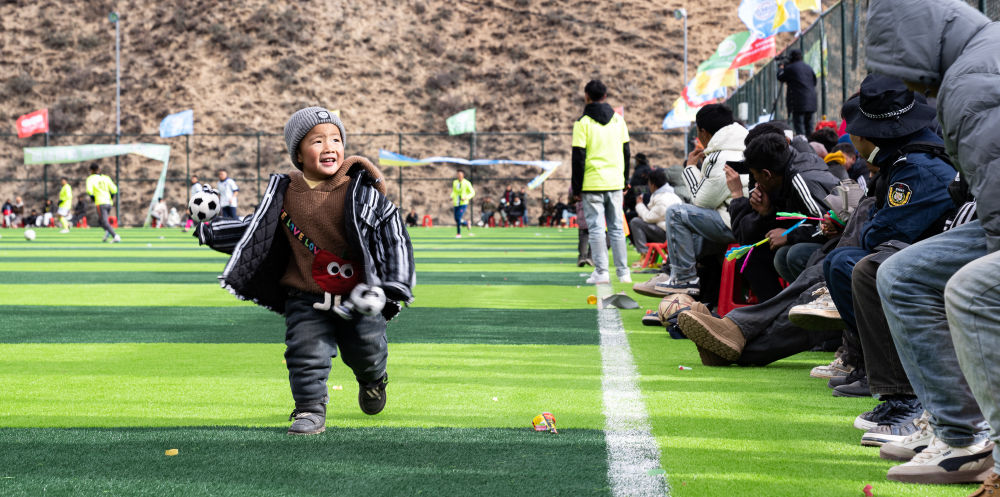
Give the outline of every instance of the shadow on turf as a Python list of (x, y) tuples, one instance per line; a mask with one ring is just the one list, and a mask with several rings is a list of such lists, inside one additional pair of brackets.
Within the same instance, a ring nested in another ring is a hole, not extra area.
[[(330, 429), (321, 436), (293, 437), (276, 428), (196, 428), (32, 429), (0, 429), (0, 494), (31, 495), (50, 494), (171, 495), (388, 495), (609, 495), (604, 433), (597, 430), (566, 430), (557, 435), (524, 429), (390, 428)], [(163, 455), (166, 449), (180, 450), (174, 458)]]

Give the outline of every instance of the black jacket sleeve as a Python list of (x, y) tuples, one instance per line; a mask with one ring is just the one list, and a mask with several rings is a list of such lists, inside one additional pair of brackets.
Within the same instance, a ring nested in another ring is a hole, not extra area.
[(755, 243), (765, 238), (768, 231), (773, 224), (773, 217), (767, 218), (762, 218), (757, 212), (753, 210), (749, 203), (749, 198), (742, 197), (732, 200), (728, 208), (731, 220), (731, 228), (737, 241), (741, 245), (745, 245)]
[(586, 154), (586, 149), (582, 147), (572, 147), (572, 173), (571, 184), (574, 195), (578, 195), (581, 193), (583, 180)]
[(629, 185), (630, 177), (630, 153), (629, 142), (625, 142), (623, 145), (624, 169), (624, 180), (626, 185)]

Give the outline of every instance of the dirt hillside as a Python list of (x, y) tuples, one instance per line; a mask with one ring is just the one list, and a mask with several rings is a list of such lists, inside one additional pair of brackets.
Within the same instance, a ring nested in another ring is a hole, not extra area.
[[(737, 0), (672, 1), (522, 0), (375, 0), (295, 2), (289, 0), (229, 2), (199, 0), (149, 1), (0, 1), (0, 119), (11, 134), (16, 116), (47, 106), (53, 133), (105, 134), (110, 136), (53, 137), (50, 144), (112, 143), (115, 123), (114, 27), (107, 14), (116, 9), (121, 17), (121, 125), (124, 136), (122, 142), (168, 143), (173, 147), (167, 197), (171, 205), (183, 204), (186, 169), (213, 178), (215, 169), (227, 166), (245, 189), (240, 214), (249, 213), (258, 195), (256, 175), (289, 169), (281, 128), (290, 113), (303, 106), (317, 104), (340, 110), (348, 131), (348, 152), (374, 158), (381, 147), (413, 156), (470, 154), (468, 137), (399, 137), (396, 133), (445, 133), (444, 117), (469, 107), (477, 107), (479, 132), (563, 132), (542, 142), (537, 136), (477, 136), (476, 157), (541, 159), (562, 160), (565, 166), (545, 187), (554, 198), (566, 190), (570, 128), (582, 109), (582, 85), (591, 78), (600, 78), (610, 87), (609, 104), (623, 105), (631, 132), (656, 131), (682, 85), (683, 30), (672, 11), (683, 6), (689, 12), (689, 76), (727, 34), (744, 29), (736, 15)], [(384, 168), (397, 202), (402, 178), (402, 204), (444, 220), (450, 167), (427, 166), (407, 169)], [(0, 200), (22, 194), (30, 207), (43, 201), (42, 167), (23, 165), (22, 146), (42, 146), (44, 136), (28, 138), (0, 137), (0, 179)], [(159, 171), (155, 162), (129, 157), (119, 161), (123, 223), (140, 224)], [(498, 195), (505, 183), (523, 184), (539, 170), (517, 167), (475, 169), (481, 193)], [(164, 115), (193, 107), (196, 133), (249, 135), (159, 139), (157, 126)], [(680, 159), (681, 143), (674, 137), (638, 135), (632, 148), (661, 166)], [(48, 196), (54, 198), (60, 176), (69, 176), (79, 192), (86, 173), (82, 164), (48, 166)], [(103, 159), (106, 170), (115, 171), (115, 159)], [(528, 202), (536, 212), (540, 192)]]

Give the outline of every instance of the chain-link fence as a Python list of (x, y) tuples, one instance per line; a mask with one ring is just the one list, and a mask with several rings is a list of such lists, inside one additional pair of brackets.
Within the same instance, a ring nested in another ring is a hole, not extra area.
[[(40, 210), (46, 198), (55, 201), (60, 187), (60, 178), (67, 177), (78, 199), (84, 199), (86, 212), (93, 212), (83, 189), (89, 163), (96, 162), (121, 188), (115, 211), (122, 225), (142, 225), (163, 164), (143, 157), (131, 155), (72, 164), (23, 165), (23, 147), (117, 143), (112, 134), (37, 135), (24, 139), (0, 133), (0, 202), (21, 196), (28, 208)], [(293, 172), (282, 134), (255, 133), (199, 134), (164, 139), (156, 135), (121, 135), (120, 143), (150, 143), (171, 145), (171, 153), (164, 196), (168, 204), (183, 213), (188, 200), (190, 176), (195, 173), (203, 183), (216, 185), (218, 169), (227, 169), (240, 188), (238, 213), (243, 216), (255, 208), (270, 174)], [(570, 177), (571, 132), (497, 132), (453, 136), (437, 133), (357, 133), (348, 135), (346, 155), (362, 155), (375, 160), (383, 149), (414, 157), (438, 156), (562, 161), (559, 169), (537, 189), (526, 193), (529, 220), (540, 217), (542, 199), (547, 195), (554, 203), (568, 194)], [(381, 166), (386, 179), (389, 198), (402, 208), (431, 216), (435, 223), (450, 223), (450, 188), (458, 165)], [(469, 215), (471, 219), (478, 219), (479, 203), (488, 196), (496, 200), (508, 184), (518, 191), (542, 171), (537, 167), (512, 165), (462, 167), (479, 193)], [(653, 166), (679, 164), (683, 157), (682, 131), (631, 132), (631, 154), (645, 153)]]
[[(805, 62), (812, 66), (817, 75), (818, 83), (816, 88), (819, 106), (817, 117), (827, 116), (832, 120), (839, 120), (839, 111), (844, 101), (857, 90), (866, 73), (864, 58), (864, 39), (867, 0), (843, 0), (825, 11), (809, 29), (783, 51), (782, 56), (792, 49), (800, 49)], [(762, 68), (726, 101), (735, 111), (742, 102), (747, 104), (746, 121), (757, 122), (762, 116), (771, 115), (773, 119), (787, 119), (788, 115), (782, 85), (776, 80), (778, 56)], [(1000, 0), (965, 0), (995, 21), (1000, 19)]]

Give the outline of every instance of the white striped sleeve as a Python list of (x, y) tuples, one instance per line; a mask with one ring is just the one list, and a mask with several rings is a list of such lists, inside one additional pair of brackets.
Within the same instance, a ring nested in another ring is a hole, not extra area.
[(803, 203), (810, 212), (810, 217), (822, 217), (824, 213), (820, 206), (813, 197), (807, 185), (801, 175), (797, 173), (793, 176), (792, 181), (793, 186)]

